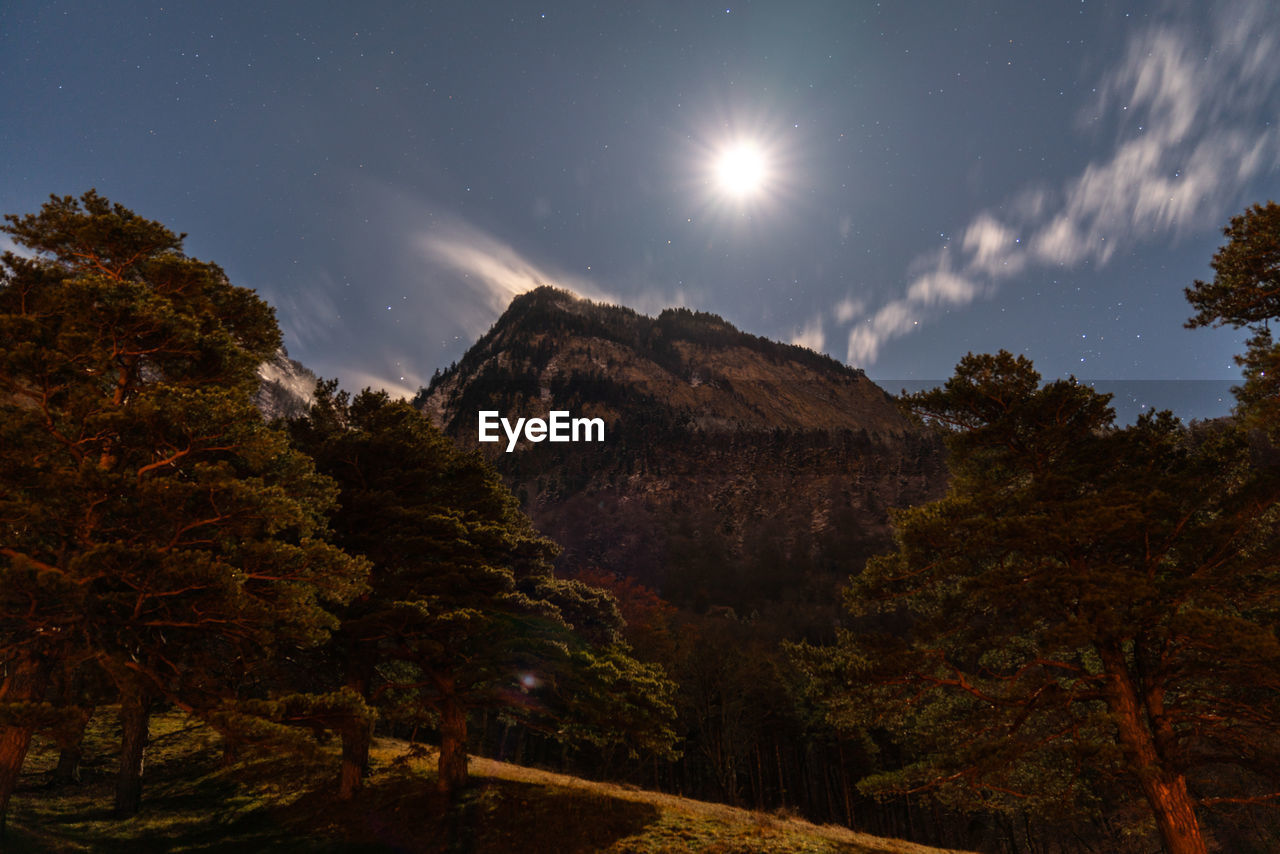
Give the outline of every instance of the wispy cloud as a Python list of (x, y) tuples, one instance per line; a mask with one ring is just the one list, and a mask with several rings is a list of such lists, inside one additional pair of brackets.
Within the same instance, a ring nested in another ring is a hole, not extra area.
[(403, 399), (413, 397), (426, 382), (426, 378), (417, 374), (399, 377), (382, 373), (368, 372), (349, 367), (342, 370), (342, 379), (345, 386), (354, 389), (371, 388), (385, 390), (391, 397)]
[(452, 289), (455, 302), (467, 302), (453, 307), (458, 310), (448, 316), (460, 319), (467, 333), (473, 337), (481, 333), (504, 311), (515, 296), (542, 285), (550, 285), (596, 301), (625, 304), (643, 313), (653, 314), (671, 306), (689, 306), (691, 297), (683, 290), (668, 291), (644, 282), (629, 282), (625, 293), (616, 293), (612, 283), (607, 287), (590, 278), (568, 273), (549, 264), (536, 262), (496, 236), (459, 218), (437, 216), (431, 228), (410, 237), (410, 243), (420, 262), (461, 286)]
[(825, 345), (825, 335), (823, 329), (823, 321), (822, 316), (818, 315), (792, 335), (790, 343), (807, 348), (819, 353), (823, 352)]
[(310, 272), (309, 287), (296, 289), (282, 288), (261, 288), (269, 293), (270, 302), (277, 308), (277, 318), (286, 342), (296, 342), (304, 347), (322, 346), (333, 338), (335, 330), (342, 324), (341, 312), (331, 295), (341, 290), (330, 274), (322, 270)]
[(836, 323), (843, 324), (850, 322), (856, 316), (862, 313), (865, 309), (865, 303), (860, 300), (856, 300), (851, 297), (847, 297), (835, 305), (834, 310), (834, 316)]
[(492, 235), (460, 219), (449, 218), (410, 238), (411, 244), (424, 263), (450, 272), (461, 279), (466, 288), (486, 310), (490, 322), (517, 295), (542, 285), (554, 285), (594, 299), (603, 296), (594, 283), (581, 277), (567, 275), (535, 263), (511, 246)]
[[(348, 254), (346, 275), (336, 278), (323, 271), (314, 272), (297, 297), (278, 296), (281, 315), (291, 319), (285, 337), (313, 355), (307, 362), (320, 372), (339, 375), (347, 387), (375, 386), (399, 395), (411, 394), (428, 381), (431, 368), (458, 355), (491, 326), (517, 295), (542, 285), (551, 285), (593, 300), (624, 303), (649, 314), (669, 306), (688, 304), (687, 293), (671, 293), (641, 281), (625, 282), (626, 293), (616, 294), (590, 278), (537, 259), (495, 233), (428, 198), (389, 185), (365, 180), (356, 184), (349, 207), (365, 214), (364, 227), (341, 235)], [(345, 322), (344, 313), (364, 318), (371, 310), (380, 316), (381, 335), (336, 340), (348, 329), (365, 328), (362, 324)]]
[(962, 251), (968, 255), (967, 270), (971, 273), (984, 274), (991, 277), (1002, 277), (1021, 271), (1025, 259), (1014, 254), (1018, 239), (1015, 231), (984, 211), (966, 228), (961, 245)]
[[(1001, 281), (1035, 266), (1075, 267), (1088, 262), (1106, 264), (1117, 252), (1139, 243), (1168, 239), (1216, 228), (1241, 190), (1251, 181), (1280, 164), (1280, 129), (1257, 118), (1274, 99), (1279, 81), (1273, 61), (1279, 47), (1276, 14), (1263, 2), (1229, 4), (1211, 13), (1215, 24), (1206, 30), (1201, 21), (1166, 22), (1147, 29), (1132, 40), (1121, 64), (1102, 80), (1091, 116), (1119, 116), (1120, 135), (1111, 153), (1090, 163), (1054, 193), (1030, 192), (1005, 207), (1004, 219), (989, 211), (979, 212), (964, 230), (958, 245), (916, 261), (915, 274), (903, 293), (874, 311), (849, 331), (847, 359), (861, 366), (875, 362), (884, 343), (919, 329), (940, 308), (962, 306), (994, 291)], [(846, 300), (832, 309), (838, 323), (848, 316)]]

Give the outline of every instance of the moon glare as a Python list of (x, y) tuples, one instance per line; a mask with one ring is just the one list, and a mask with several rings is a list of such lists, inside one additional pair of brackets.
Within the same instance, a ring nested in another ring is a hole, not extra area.
[(715, 162), (715, 173), (717, 182), (722, 190), (736, 197), (743, 198), (753, 195), (761, 190), (765, 182), (766, 168), (764, 157), (758, 148), (748, 143), (742, 143), (722, 151)]

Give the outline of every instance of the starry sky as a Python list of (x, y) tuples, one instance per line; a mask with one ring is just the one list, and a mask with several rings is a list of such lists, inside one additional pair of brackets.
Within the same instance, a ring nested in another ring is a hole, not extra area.
[[(370, 384), (409, 394), (462, 354), (517, 293), (544, 282), (651, 313), (675, 304), (716, 313), (748, 332), (804, 344), (890, 381), (946, 378), (964, 353), (1006, 349), (1029, 356), (1044, 375), (1109, 380), (1234, 380), (1244, 335), (1232, 330), (1185, 330), (1184, 286), (1212, 275), (1208, 265), (1228, 218), (1280, 194), (1280, 3), (1071, 1), (911, 2), (500, 2), (79, 2), (6, 0), (0, 13), (0, 211), (31, 213), (52, 193), (77, 195), (89, 188), (188, 235), (188, 254), (221, 264), (235, 283), (255, 288), (276, 307), (291, 355), (351, 389)], [(757, 153), (755, 185), (747, 190), (721, 181), (722, 158), (738, 146)]]

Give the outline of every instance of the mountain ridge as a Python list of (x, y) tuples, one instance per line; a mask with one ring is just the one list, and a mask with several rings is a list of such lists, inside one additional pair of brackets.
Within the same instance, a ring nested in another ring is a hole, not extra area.
[[(867, 429), (900, 433), (913, 429), (886, 393), (867, 378), (864, 372), (802, 347), (781, 343), (740, 331), (716, 315), (682, 308), (668, 309), (652, 318), (628, 308), (591, 302), (545, 286), (518, 296), (493, 326), (448, 372), (438, 372), (416, 402), (445, 432), (459, 432), (458, 417), (467, 417), (476, 405), (506, 404), (498, 408), (520, 415), (535, 415), (547, 401), (572, 402), (576, 390), (579, 401), (614, 422), (635, 405), (606, 405), (613, 385), (627, 385), (639, 399), (656, 402), (687, 417), (685, 426), (711, 432), (787, 429)], [(505, 394), (486, 379), (505, 372), (518, 381)]]

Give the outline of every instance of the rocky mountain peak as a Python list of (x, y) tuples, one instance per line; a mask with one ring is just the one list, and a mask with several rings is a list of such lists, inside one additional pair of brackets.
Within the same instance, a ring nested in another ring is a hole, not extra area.
[(611, 425), (624, 425), (628, 417), (661, 408), (688, 430), (719, 432), (787, 430), (865, 430), (881, 433), (902, 433), (913, 429), (887, 394), (857, 370), (809, 350), (744, 333), (714, 314), (675, 307), (651, 318), (624, 307), (591, 302), (561, 290), (543, 287), (517, 297), (488, 333), (449, 371), (437, 376), (417, 402), (447, 432), (474, 431), (478, 408), (494, 409), (520, 416), (544, 415), (548, 407), (581, 409), (581, 414), (602, 417)]

